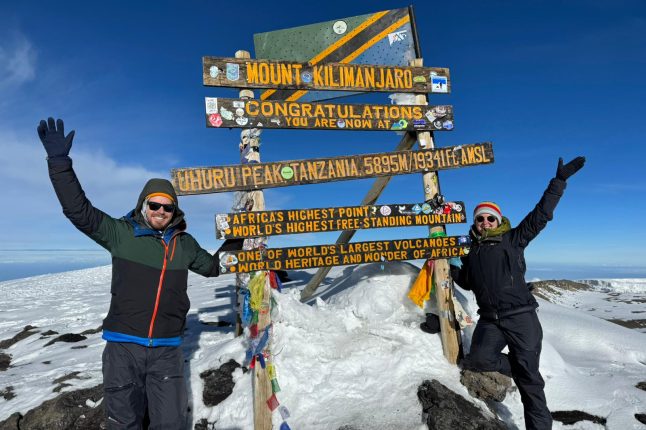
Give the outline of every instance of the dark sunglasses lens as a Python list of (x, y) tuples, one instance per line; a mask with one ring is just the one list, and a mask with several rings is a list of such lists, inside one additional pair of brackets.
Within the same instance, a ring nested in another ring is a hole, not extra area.
[(176, 207), (172, 204), (163, 204), (156, 202), (148, 202), (148, 206), (151, 210), (156, 211), (163, 207), (165, 212), (174, 212), (175, 208)]
[[(492, 223), (497, 220), (494, 216), (487, 216), (487, 218), (486, 218), (488, 222)], [(476, 221), (479, 222), (483, 222), (485, 219), (485, 217), (481, 215), (476, 217)]]
[(494, 216), (488, 216), (487, 219), (490, 223), (492, 223), (497, 220), (496, 219)]

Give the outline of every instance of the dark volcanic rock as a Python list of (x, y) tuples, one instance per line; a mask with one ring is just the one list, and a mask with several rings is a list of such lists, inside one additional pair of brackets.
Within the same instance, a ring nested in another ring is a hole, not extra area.
[(5, 371), (9, 368), (11, 361), (12, 356), (8, 354), (2, 353), (0, 353), (0, 371)]
[(533, 287), (532, 293), (537, 296), (550, 302), (553, 297), (562, 295), (562, 290), (571, 291), (583, 291), (592, 290), (593, 288), (586, 284), (567, 280), (547, 280), (543, 281), (535, 281), (531, 283)]
[(233, 360), (229, 360), (228, 362), (223, 364), (219, 369), (210, 369), (201, 373), (200, 376), (204, 380), (203, 401), (205, 406), (215, 406), (228, 397), (231, 393), (235, 385), (233, 380), (232, 373), (235, 369), (241, 367), (238, 363)]
[(21, 418), (22, 420), (22, 415), (17, 412), (12, 414), (9, 418), (4, 421), (0, 422), (0, 430), (18, 430), (20, 429), (19, 425)]
[(0, 349), (6, 349), (18, 342), (38, 332), (34, 331), (37, 327), (29, 325), (26, 325), (21, 332), (17, 333), (14, 337), (0, 341)]
[(59, 334), (59, 333), (53, 330), (49, 330), (42, 333), (41, 334), (41, 339), (47, 337), (57, 334)]
[(0, 390), (0, 396), (4, 398), (6, 400), (10, 400), (15, 397), (15, 395), (13, 391), (14, 386), (7, 386), (4, 390)]
[(507, 393), (511, 387), (511, 378), (496, 372), (477, 372), (469, 370), (462, 370), (461, 375), (460, 382), (466, 387), (470, 395), (484, 401), (493, 400), (501, 403), (505, 398)]
[(98, 333), (102, 331), (103, 327), (102, 325), (101, 325), (94, 329), (89, 329), (82, 332), (81, 331), (81, 335), (87, 335), (94, 334)]
[(57, 337), (57, 338), (53, 339), (46, 344), (44, 345), (47, 346), (54, 344), (52, 343), (59, 342), (67, 342), (72, 343), (81, 341), (87, 339), (87, 337), (79, 334), (72, 333), (68, 333)]
[(488, 417), (481, 410), (461, 396), (447, 388), (436, 380), (422, 382), (424, 383), (418, 388), (418, 397), (422, 405), (423, 411), (426, 415), (426, 424), (430, 430), (460, 429), (465, 430), (505, 430), (506, 426), (500, 421), (494, 418)]
[(64, 393), (53, 399), (45, 402), (39, 406), (29, 411), (20, 419), (19, 427), (3, 427), (4, 423), (0, 423), (0, 429), (25, 430), (93, 430), (105, 428), (103, 408), (101, 404), (91, 408), (86, 403), (88, 399), (95, 403), (103, 398), (103, 386), (99, 385), (95, 387)]
[(206, 418), (202, 418), (197, 422), (195, 423), (194, 430), (215, 430), (215, 423), (209, 423), (207, 419)]
[(641, 381), (643, 382), (639, 382), (636, 386), (636, 388), (646, 391), (646, 381)]
[(572, 410), (570, 411), (555, 411), (551, 412), (552, 417), (554, 420), (559, 421), (566, 425), (571, 425), (577, 422), (587, 420), (595, 423), (600, 424), (605, 426), (606, 422), (606, 418), (595, 416), (585, 412), (576, 410)]
[(634, 416), (638, 422), (639, 421), (641, 423), (646, 424), (646, 414), (642, 413), (636, 413)]

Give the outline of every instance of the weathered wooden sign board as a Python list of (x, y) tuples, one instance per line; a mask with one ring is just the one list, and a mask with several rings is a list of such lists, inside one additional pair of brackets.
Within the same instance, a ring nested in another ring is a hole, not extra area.
[(407, 105), (382, 105), (315, 103), (282, 101), (229, 99), (225, 98), (205, 98), (205, 115), (207, 127), (218, 128), (248, 128), (311, 129), (397, 131), (404, 130), (417, 131), (453, 130), (453, 106), (445, 105), (429, 106)]
[(171, 175), (174, 187), (179, 195), (186, 195), (269, 188), (325, 182), (416, 173), (493, 163), (493, 148), (490, 142), (414, 151), (403, 151), (391, 153), (378, 153), (328, 158), (221, 166), (171, 169)]
[(446, 202), (435, 208), (426, 203), (341, 207), (229, 213), (216, 215), (216, 238), (221, 239), (256, 237), (289, 234), (393, 227), (425, 226), (449, 224), (466, 222), (464, 202)]
[[(314, 64), (337, 63), (378, 64), (400, 66), (408, 66), (411, 58), (419, 57), (416, 47), (416, 35), (413, 24), (412, 8), (408, 7), (349, 17), (267, 32), (254, 34), (254, 49), (257, 59), (292, 61)], [(322, 100), (356, 94), (355, 92), (334, 91), (275, 90), (269, 89), (260, 94), (260, 99), (313, 101)]]
[(446, 237), (406, 239), (397, 240), (360, 242), (340, 244), (322, 245), (242, 251), (225, 251), (219, 253), (220, 273), (245, 273), (260, 270), (287, 270), (369, 263), (385, 261), (396, 261), (416, 259), (429, 259), (447, 258), (464, 256), (468, 253), (469, 241), (468, 236), (444, 236)]
[(210, 86), (244, 88), (275, 88), (282, 89), (391, 92), (422, 93), (449, 93), (451, 88), (448, 68), (373, 65), (333, 63), (317, 64), (278, 61), (211, 57), (205, 56), (203, 60), (203, 85)]

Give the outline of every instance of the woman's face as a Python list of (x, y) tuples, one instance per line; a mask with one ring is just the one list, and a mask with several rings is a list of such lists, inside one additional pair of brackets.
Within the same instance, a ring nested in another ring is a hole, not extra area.
[(498, 227), (499, 225), (497, 218), (491, 215), (487, 214), (481, 214), (476, 217), (475, 221), (475, 225), (478, 233), (482, 234), (484, 230), (494, 229)]

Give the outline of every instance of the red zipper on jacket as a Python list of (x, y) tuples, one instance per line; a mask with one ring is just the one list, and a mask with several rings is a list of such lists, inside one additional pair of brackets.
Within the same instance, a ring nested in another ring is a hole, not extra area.
[[(162, 269), (159, 280), (154, 308), (153, 313), (149, 327), (148, 338), (148, 346), (153, 347), (153, 334), (154, 326), (158, 310), (166, 268), (167, 266), (169, 245), (166, 245), (162, 237), (161, 241), (164, 248), (164, 259)], [(173, 252), (172, 250), (171, 261), (174, 254), (176, 242), (176, 236), (172, 237), (171, 242), (174, 241)]]

